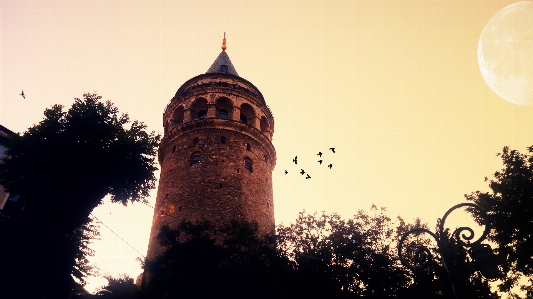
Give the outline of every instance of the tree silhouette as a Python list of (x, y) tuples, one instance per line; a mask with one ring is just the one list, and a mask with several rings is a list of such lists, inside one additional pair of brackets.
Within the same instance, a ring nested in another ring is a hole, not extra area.
[(137, 287), (134, 282), (134, 279), (125, 274), (122, 274), (117, 277), (108, 276), (104, 276), (109, 283), (105, 286), (101, 287), (100, 289), (96, 294), (97, 298), (108, 299), (134, 299), (137, 293)]
[[(22, 135), (11, 136), (6, 143), (8, 157), (0, 164), (0, 183), (12, 194), (21, 195), (17, 203), (23, 208), (0, 223), (0, 248), (3, 257), (9, 256), (8, 260), (0, 259), (1, 276), (0, 283), (4, 298), (44, 297), (49, 298), (66, 298), (78, 281), (83, 284), (83, 278), (89, 269), (82, 259), (88, 253), (85, 241), (92, 236), (86, 230), (91, 211), (100, 204), (103, 197), (110, 193), (111, 200), (125, 204), (129, 201), (143, 200), (155, 183), (155, 155), (160, 136), (145, 132), (146, 125), (137, 121), (130, 123), (128, 115), (120, 114), (111, 102), (100, 103), (101, 96), (85, 93), (82, 99), (76, 99), (71, 108), (65, 112), (60, 104), (44, 111), (45, 118)], [(32, 288), (24, 287), (32, 284)]]
[[(501, 258), (506, 276), (504, 280), (500, 285), (500, 290), (504, 292), (510, 292), (512, 287), (516, 285), (520, 276), (532, 277), (533, 273), (533, 165), (533, 146), (527, 148), (527, 152), (523, 154), (516, 150), (512, 150), (508, 147), (504, 147), (501, 153), (496, 154), (502, 159), (504, 168), (494, 173), (493, 179), (484, 178), (489, 182), (490, 192), (477, 191), (465, 196), (468, 200), (473, 201), (487, 211), (488, 220), (492, 228), (488, 238), (498, 245), (496, 251)], [(530, 286), (523, 288), (529, 293), (533, 285), (530, 280)]]
[[(225, 229), (217, 231), (207, 222), (195, 224), (183, 222), (175, 228), (163, 226), (159, 235), (159, 241), (166, 249), (160, 256), (145, 262), (145, 269), (140, 298), (209, 298), (215, 296), (237, 298), (400, 298), (410, 299), (453, 298), (448, 296), (453, 293), (444, 267), (440, 261), (437, 251), (429, 267), (414, 273), (401, 265), (397, 251), (397, 244), (403, 234), (415, 227), (425, 227), (418, 218), (414, 223), (407, 223), (398, 216), (399, 223), (394, 223), (386, 214), (386, 209), (373, 206), (369, 212), (361, 210), (351, 219), (345, 220), (336, 214), (307, 214), (301, 212), (295, 222), (287, 226), (278, 225), (277, 235), (261, 237), (257, 235), (257, 224), (235, 221)], [(461, 291), (465, 298), (498, 298), (490, 290), (487, 281), (471, 268), (464, 249), (452, 243), (453, 256), (457, 259), (460, 274), (464, 279)], [(416, 250), (415, 242), (404, 247), (407, 252)], [(428, 241), (421, 239), (417, 243), (428, 247)]]
[(146, 261), (142, 293), (144, 298), (207, 298), (213, 296), (228, 296), (232, 298), (299, 298), (303, 297), (318, 298), (322, 296), (326, 298), (399, 298), (409, 285), (411, 278), (410, 273), (400, 265), (395, 253), (395, 239), (409, 225), (395, 229), (383, 210), (378, 211), (374, 206), (372, 217), (361, 210), (353, 219), (346, 221), (335, 215), (306, 215), (302, 212), (296, 222), (287, 227), (279, 225), (277, 236), (258, 237), (256, 223), (234, 222), (224, 230), (215, 233), (214, 228), (208, 223), (193, 224), (186, 222), (173, 229), (167, 226), (162, 228), (158, 238), (167, 251), (151, 261)]
[[(276, 253), (274, 243), (257, 235), (257, 227), (256, 223), (239, 222), (235, 221), (224, 230), (214, 234), (214, 228), (207, 222), (192, 224), (188, 222), (182, 222), (175, 230), (163, 225), (159, 237), (160, 243), (167, 248), (165, 252), (153, 260), (146, 260), (141, 298), (208, 298), (217, 297), (242, 298), (285, 298), (276, 286), (277, 277), (272, 272), (273, 266), (276, 262)], [(224, 240), (217, 237), (226, 236)]]
[(407, 288), (411, 279), (410, 273), (399, 264), (395, 246), (402, 228), (395, 230), (391, 219), (385, 215), (385, 209), (372, 206), (370, 215), (361, 209), (352, 219), (343, 220), (338, 214), (306, 215), (302, 212), (294, 223), (287, 227), (278, 227), (279, 241), (279, 246), (283, 254), (295, 263), (296, 282), (307, 296), (318, 294), (332, 298), (386, 298), (399, 295), (402, 289)]

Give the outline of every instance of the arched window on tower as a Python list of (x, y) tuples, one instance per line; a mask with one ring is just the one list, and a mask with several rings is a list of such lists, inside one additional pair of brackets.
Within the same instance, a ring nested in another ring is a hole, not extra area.
[(227, 97), (223, 96), (221, 96), (215, 101), (216, 113), (217, 116), (222, 119), (231, 119), (234, 106), (233, 101)]
[(207, 115), (207, 111), (205, 110), (200, 110), (198, 113), (198, 119), (205, 119)]
[(224, 109), (221, 109), (219, 112), (219, 118), (224, 119), (228, 119), (228, 110)]
[(199, 138), (197, 137), (196, 136), (193, 140), (193, 145), (198, 145), (199, 141)]
[(251, 151), (251, 147), (249, 143), (246, 143), (246, 149), (249, 151)]
[(251, 159), (247, 158), (245, 158), (244, 161), (244, 169), (249, 172), (251, 173), (253, 171), (252, 167), (252, 163)]
[(261, 132), (265, 133), (266, 132), (267, 132), (269, 127), (267, 119), (265, 116), (261, 116), (260, 120), (260, 124)]
[(224, 136), (222, 136), (220, 142), (223, 144), (227, 143), (226, 142), (226, 137)]
[(244, 124), (255, 126), (255, 121), (256, 115), (254, 111), (254, 109), (251, 105), (247, 103), (243, 103), (240, 107), (240, 119)]
[(180, 105), (174, 111), (172, 115), (172, 121), (179, 123), (182, 123), (184, 120), (184, 107)]
[(191, 120), (198, 119), (202, 119), (206, 117), (207, 115), (208, 107), (208, 103), (206, 99), (201, 97), (196, 99), (191, 103), (191, 104), (189, 108)]
[(220, 68), (220, 72), (223, 73), (227, 73), (228, 71), (228, 66), (226, 65), (221, 65)]
[(193, 154), (192, 158), (191, 159), (191, 166), (199, 166), (201, 163), (201, 158), (200, 154)]

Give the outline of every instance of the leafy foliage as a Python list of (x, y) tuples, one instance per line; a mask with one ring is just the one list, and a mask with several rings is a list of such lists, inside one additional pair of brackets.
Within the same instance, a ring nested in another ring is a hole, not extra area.
[[(398, 217), (399, 225), (395, 224), (385, 213), (385, 209), (372, 206), (369, 213), (361, 210), (351, 219), (345, 220), (336, 214), (300, 214), (296, 221), (288, 226), (278, 226), (276, 236), (257, 237), (257, 223), (234, 222), (221, 232), (216, 232), (209, 223), (192, 224), (184, 221), (177, 228), (163, 227), (159, 235), (160, 244), (166, 247), (166, 251), (155, 259), (146, 261), (143, 283), (140, 298), (208, 298), (216, 296), (236, 298), (352, 298), (448, 298), (454, 294), (447, 272), (439, 260), (438, 251), (429, 268), (413, 273), (400, 264), (396, 245), (403, 234), (415, 227), (426, 227), (417, 220), (411, 224)], [(457, 260), (458, 276), (463, 278), (455, 284), (465, 298), (498, 298), (490, 289), (486, 279), (470, 268), (464, 248), (452, 244), (453, 257)], [(410, 243), (405, 250), (414, 252), (417, 247)], [(420, 244), (426, 247), (429, 243), (420, 237)]]
[[(8, 255), (13, 260), (0, 262), (4, 273), (11, 273), (2, 277), (2, 290), (27, 291), (29, 296), (45, 296), (51, 298), (66, 298), (76, 284), (75, 277), (83, 284), (83, 278), (88, 272), (88, 266), (83, 257), (88, 253), (86, 243), (91, 231), (87, 229), (90, 221), (89, 214), (108, 193), (113, 200), (125, 204), (129, 201), (143, 200), (155, 185), (155, 155), (160, 136), (145, 132), (146, 125), (137, 121), (130, 123), (128, 115), (120, 114), (111, 102), (100, 103), (101, 96), (85, 93), (82, 99), (76, 99), (69, 111), (63, 111), (63, 106), (55, 105), (44, 112), (45, 118), (22, 135), (11, 136), (6, 144), (8, 157), (0, 164), (0, 183), (12, 194), (20, 195), (18, 202), (22, 209), (0, 225), (1, 249), (4, 256)], [(33, 289), (24, 288), (31, 281)]]
[(131, 299), (135, 298), (138, 289), (134, 282), (134, 279), (130, 277), (126, 274), (122, 274), (115, 278), (111, 276), (105, 276), (108, 282), (106, 286), (101, 287), (99, 291), (95, 294), (99, 297), (97, 298), (108, 299)]
[(384, 207), (379, 212), (376, 206), (372, 206), (372, 216), (361, 210), (353, 218), (346, 221), (336, 214), (328, 215), (323, 213), (321, 216), (300, 214), (296, 222), (288, 227), (278, 227), (279, 246), (284, 255), (295, 262), (295, 271), (298, 283), (302, 285), (301, 289), (309, 295), (316, 294), (336, 294), (339, 298), (348, 297), (384, 298), (398, 294), (401, 289), (407, 287), (410, 280), (410, 275), (399, 263), (396, 253), (396, 243), (399, 236), (395, 230), (391, 220), (385, 213)]
[[(227, 238), (223, 242), (214, 235), (214, 230), (210, 224), (206, 222), (194, 225), (188, 222), (183, 222), (175, 229), (171, 229), (167, 226), (162, 227), (159, 237), (160, 243), (168, 249), (153, 261), (146, 261), (143, 285), (142, 298), (177, 298), (181, 297), (198, 298), (226, 297), (235, 298), (249, 298), (252, 293), (254, 298), (278, 298), (282, 296), (270, 287), (276, 276), (271, 275), (269, 266), (275, 261), (275, 250), (270, 241), (257, 237), (257, 225), (249, 223), (237, 222), (232, 223), (226, 230)], [(221, 232), (216, 235), (221, 237)]]
[(142, 293), (145, 298), (175, 298), (183, 295), (193, 297), (229, 296), (233, 298), (292, 298), (308, 297), (317, 298), (323, 296), (327, 298), (358, 298), (362, 295), (371, 298), (397, 297), (408, 285), (411, 279), (410, 275), (398, 262), (394, 249), (397, 233), (388, 217), (374, 207), (372, 217), (361, 211), (352, 220), (344, 221), (337, 214), (317, 216), (301, 213), (296, 222), (287, 227), (279, 226), (277, 237), (258, 237), (256, 223), (234, 222), (224, 230), (214, 235), (214, 229), (207, 223), (193, 224), (184, 222), (175, 229), (162, 227), (159, 237), (160, 243), (168, 249), (153, 261), (146, 261)]
[[(503, 266), (506, 276), (499, 289), (504, 292), (510, 292), (512, 287), (517, 284), (520, 276), (524, 275), (530, 278), (533, 274), (533, 164), (533, 147), (527, 147), (527, 153), (523, 154), (506, 146), (498, 155), (502, 160), (504, 168), (494, 173), (493, 179), (484, 178), (489, 182), (490, 192), (477, 191), (465, 196), (469, 200), (473, 201), (485, 209), (488, 215), (488, 221), (492, 229), (489, 235), (489, 239), (497, 244), (496, 252), (504, 262)], [(531, 286), (522, 289), (530, 292)]]

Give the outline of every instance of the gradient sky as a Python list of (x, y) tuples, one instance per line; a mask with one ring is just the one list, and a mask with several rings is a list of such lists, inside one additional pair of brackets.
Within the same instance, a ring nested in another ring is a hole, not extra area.
[[(227, 36), (227, 52), (239, 74), (260, 89), (275, 118), (274, 146), (277, 152), (277, 164), (273, 174), (276, 223), (289, 224), (302, 210), (336, 212), (347, 218), (360, 209), (368, 210), (372, 204), (387, 207), (389, 216), (400, 215), (409, 221), (418, 216), (432, 227), (449, 207), (465, 201), (463, 195), (476, 190), (488, 190), (484, 177), (503, 167), (496, 153), (506, 146), (522, 151), (532, 144), (531, 127), (533, 108), (510, 104), (493, 93), (482, 78), (477, 61), (477, 44), (484, 26), (499, 10), (516, 1), (117, 1), (12, 1), (0, 0), (0, 124), (16, 132), (22, 132), (43, 118), (43, 110), (55, 104), (70, 105), (85, 92), (96, 92), (135, 119), (145, 122), (149, 129), (162, 134), (162, 112), (182, 83), (195, 76), (206, 72), (220, 52), (223, 33)], [(146, 253), (153, 210), (139, 202), (126, 207), (106, 201), (93, 213), (141, 254)], [(101, 240), (92, 244), (96, 254), (92, 259), (102, 273), (138, 275), (142, 269), (134, 259), (140, 255), (102, 225)], [(301, 165), (313, 178), (307, 181), (290, 162), (297, 154)], [(316, 163), (318, 150), (324, 152), (323, 160), (334, 164), (331, 170)], [(88, 291), (104, 284), (105, 279), (90, 279)], [(149, 202), (154, 206), (156, 190)], [(336, 147), (335, 155), (327, 150)], [(27, 99), (19, 96), (23, 89)]]

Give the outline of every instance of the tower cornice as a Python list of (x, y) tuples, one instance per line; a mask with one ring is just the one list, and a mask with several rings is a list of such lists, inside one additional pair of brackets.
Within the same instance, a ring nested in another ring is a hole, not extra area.
[(171, 102), (175, 101), (187, 96), (191, 91), (197, 88), (201, 88), (218, 86), (237, 89), (250, 94), (257, 98), (263, 105), (267, 105), (262, 94), (256, 86), (247, 80), (241, 77), (229, 74), (211, 73), (203, 74), (194, 77), (185, 82), (178, 90), (175, 95), (171, 100)]

